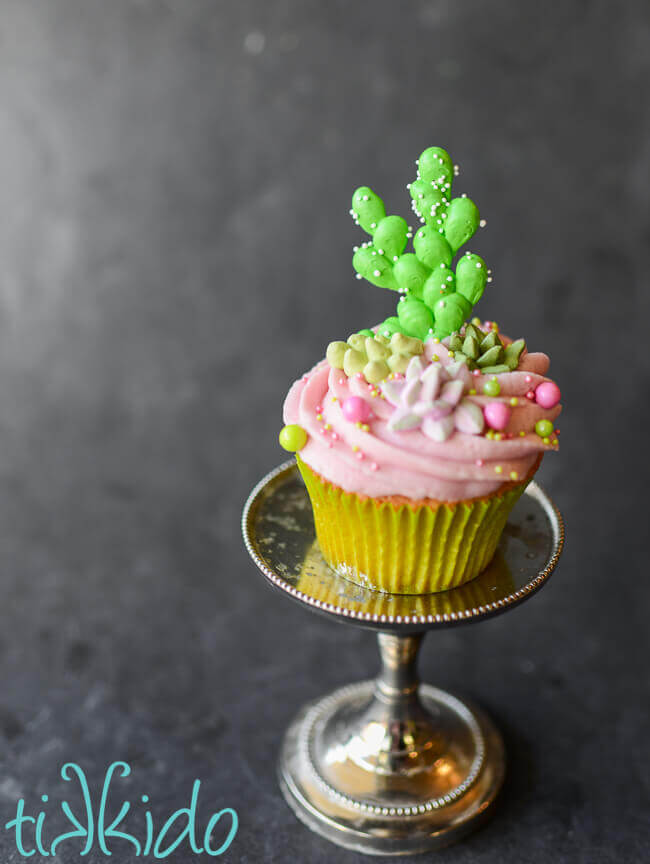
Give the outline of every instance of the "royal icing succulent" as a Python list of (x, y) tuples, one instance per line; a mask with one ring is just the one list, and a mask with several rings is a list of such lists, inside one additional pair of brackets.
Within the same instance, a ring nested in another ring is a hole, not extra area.
[(470, 369), (480, 368), (483, 374), (499, 374), (516, 370), (520, 357), (525, 348), (525, 341), (521, 339), (505, 344), (500, 338), (497, 327), (491, 322), (483, 328), (479, 319), (475, 318), (458, 333), (453, 334), (444, 340), (444, 344), (453, 352), (456, 359), (463, 359)]
[(328, 345), (326, 357), (331, 367), (343, 370), (348, 377), (361, 373), (368, 383), (377, 384), (384, 380), (392, 373), (401, 373), (405, 372), (411, 357), (423, 354), (424, 346), (422, 340), (395, 333), (390, 339), (380, 333), (375, 334), (369, 330), (349, 336), (347, 342), (337, 341), (332, 342)]
[(470, 389), (471, 377), (466, 364), (459, 360), (444, 367), (440, 362), (425, 365), (419, 357), (414, 357), (409, 363), (404, 377), (385, 381), (381, 387), (382, 393), (395, 409), (387, 425), (391, 431), (403, 431), (419, 427), (426, 436), (436, 441), (444, 441), (456, 430), (478, 436), (483, 430), (485, 424), (481, 408), (463, 395)]
[[(453, 257), (484, 223), (474, 202), (464, 195), (452, 199), (451, 191), (453, 179), (458, 172), (446, 151), (438, 147), (429, 147), (417, 161), (417, 179), (408, 185), (414, 211), (422, 224), (415, 233), (401, 216), (386, 214), (383, 200), (369, 187), (360, 187), (353, 193), (351, 216), (373, 238), (354, 249), (353, 264), (359, 278), (365, 278), (375, 285), (400, 292), (403, 296), (398, 304), (397, 315), (386, 319), (378, 330), (384, 334), (398, 332), (423, 339), (432, 334), (442, 338), (460, 330), (463, 324), (482, 295), (490, 276), (482, 257), (466, 252), (452, 269)], [(404, 252), (409, 238), (413, 244), (414, 252)]]
[[(404, 373), (412, 356), (422, 355), (424, 348), (424, 341), (395, 332), (389, 337), (381, 332), (381, 326), (377, 333), (367, 330), (351, 335), (346, 342), (334, 341), (328, 345), (326, 357), (332, 367), (343, 370), (348, 377), (361, 373), (368, 383), (379, 384), (392, 373)], [(499, 374), (515, 370), (526, 344), (523, 339), (504, 344), (493, 322), (483, 324), (476, 318), (459, 331), (441, 341), (469, 370), (480, 369), (483, 374)], [(432, 339), (440, 341), (438, 336)]]

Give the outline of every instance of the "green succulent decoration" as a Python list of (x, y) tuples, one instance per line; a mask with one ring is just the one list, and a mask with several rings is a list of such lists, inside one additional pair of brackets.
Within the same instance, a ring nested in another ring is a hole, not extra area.
[[(459, 331), (483, 293), (489, 275), (482, 257), (468, 252), (459, 258), (454, 269), (452, 263), (458, 251), (474, 234), (481, 223), (478, 210), (473, 201), (465, 196), (451, 198), (452, 183), (456, 170), (446, 150), (430, 146), (417, 159), (417, 179), (409, 184), (412, 206), (421, 223), (415, 234), (401, 216), (386, 214), (383, 200), (368, 187), (360, 187), (353, 194), (351, 216), (373, 239), (354, 249), (353, 264), (359, 278), (364, 278), (375, 285), (402, 293), (396, 315), (387, 319), (378, 329), (385, 337), (397, 333), (422, 339), (432, 335), (443, 338)], [(412, 239), (414, 252), (405, 252), (408, 239)]]
[(453, 352), (455, 360), (463, 360), (470, 369), (480, 369), (482, 374), (499, 374), (515, 370), (518, 366), (520, 357), (526, 345), (524, 339), (519, 339), (506, 345), (502, 341), (496, 329), (482, 329), (480, 319), (474, 318), (461, 332), (450, 335), (448, 346), (449, 351)]

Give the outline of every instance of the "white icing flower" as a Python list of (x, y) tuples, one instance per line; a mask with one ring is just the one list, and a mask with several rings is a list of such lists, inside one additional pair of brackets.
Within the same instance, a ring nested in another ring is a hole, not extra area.
[(380, 387), (386, 399), (395, 409), (388, 422), (388, 428), (393, 431), (403, 431), (420, 427), (423, 433), (433, 440), (441, 442), (450, 437), (455, 430), (472, 435), (480, 434), (484, 428), (484, 418), (481, 408), (463, 395), (470, 389), (472, 378), (466, 364), (460, 360), (444, 367), (440, 362), (425, 365), (420, 356), (414, 356), (409, 363), (404, 378), (385, 380)]

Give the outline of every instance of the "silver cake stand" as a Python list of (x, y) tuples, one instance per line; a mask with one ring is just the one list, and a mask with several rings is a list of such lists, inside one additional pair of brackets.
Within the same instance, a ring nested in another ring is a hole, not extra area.
[(243, 512), (243, 535), (248, 552), (271, 584), (298, 602), (337, 621), (377, 630), (382, 667), (377, 679), (348, 685), (302, 708), (286, 732), (279, 762), (279, 779), (284, 796), (296, 815), (311, 829), (339, 845), (365, 853), (381, 855), (411, 854), (447, 845), (477, 827), (492, 805), (503, 781), (505, 762), (502, 738), (492, 723), (475, 705), (418, 680), (416, 662), (423, 637), (428, 630), (481, 620), (510, 609), (534, 594), (548, 580), (561, 554), (564, 532), (561, 514), (538, 484), (531, 483), (510, 516), (493, 562), (476, 580), (447, 592), (415, 596), (387, 594), (360, 587), (335, 573), (322, 558), (315, 536), (310, 502), (294, 463), (289, 461), (268, 474), (252, 491)]

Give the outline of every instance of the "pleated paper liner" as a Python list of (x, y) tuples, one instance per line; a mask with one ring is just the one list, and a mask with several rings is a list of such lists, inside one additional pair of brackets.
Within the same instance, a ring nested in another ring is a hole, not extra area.
[(363, 589), (348, 579), (340, 576), (325, 564), (318, 541), (314, 540), (313, 544), (307, 549), (296, 584), (298, 590), (322, 603), (337, 606), (354, 607), (356, 612), (369, 615), (416, 616), (426, 616), (432, 613), (439, 615), (450, 615), (469, 608), (489, 605), (494, 601), (496, 589), (499, 597), (512, 593), (515, 589), (514, 577), (498, 550), (489, 566), (475, 579), (449, 591), (435, 593), (435, 606), (430, 602), (431, 594), (410, 595), (404, 594), (389, 594), (380, 591)]
[(422, 594), (449, 590), (472, 580), (487, 566), (493, 556), (510, 512), (533, 475), (533, 470), (522, 484), (507, 484), (495, 495), (458, 502), (430, 502), (412, 505), (359, 496), (345, 491), (321, 477), (297, 457), (297, 462), (312, 504), (316, 534), (323, 557), (330, 567), (357, 584), (379, 591), (398, 594)]

